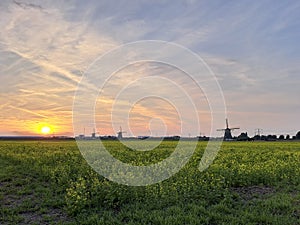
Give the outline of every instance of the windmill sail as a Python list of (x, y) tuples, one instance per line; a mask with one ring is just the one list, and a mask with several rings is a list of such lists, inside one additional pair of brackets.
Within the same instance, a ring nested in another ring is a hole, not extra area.
[(241, 129), (239, 128), (229, 128), (229, 125), (227, 117), (226, 119), (226, 128), (224, 129), (217, 129), (217, 131), (224, 131), (224, 140), (229, 140), (233, 139), (231, 132), (232, 130)]

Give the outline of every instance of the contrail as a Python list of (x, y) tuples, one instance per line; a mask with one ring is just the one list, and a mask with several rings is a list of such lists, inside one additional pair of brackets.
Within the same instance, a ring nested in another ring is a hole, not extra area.
[(30, 114), (32, 114), (43, 118), (47, 118), (48, 117), (41, 114), (33, 112), (33, 111), (18, 107), (12, 106), (8, 106), (11, 108), (16, 109), (21, 111), (26, 112)]

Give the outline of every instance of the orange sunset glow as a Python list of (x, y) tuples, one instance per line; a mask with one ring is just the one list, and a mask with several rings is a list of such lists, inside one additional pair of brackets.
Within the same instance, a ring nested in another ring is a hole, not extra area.
[[(135, 10), (142, 9), (143, 3), (125, 3), (118, 6), (120, 13), (115, 13), (115, 6), (103, 8), (105, 13), (99, 13), (101, 3), (96, 1), (86, 7), (75, 1), (73, 7), (67, 2), (56, 5), (50, 1), (37, 5), (20, 1), (5, 1), (1, 4), (0, 23), (1, 27), (0, 42), (0, 111), (0, 136), (60, 135), (73, 136), (82, 133), (91, 134), (95, 128), (100, 134), (115, 135), (121, 125), (133, 135), (149, 134), (149, 122), (156, 118), (162, 119), (170, 135), (180, 132), (179, 124), (183, 122), (189, 130), (181, 134), (195, 136), (199, 135), (198, 130), (202, 133), (209, 134), (211, 130), (211, 110), (206, 94), (190, 80), (187, 75), (174, 66), (155, 63), (137, 62), (115, 71), (107, 82), (99, 84), (105, 86), (101, 92), (93, 80), (86, 86), (87, 90), (97, 89), (99, 96), (95, 102), (96, 112), (96, 125), (82, 121), (80, 132), (74, 135), (72, 118), (74, 97), (81, 79), (95, 61), (114, 49), (127, 43), (143, 40), (162, 40), (168, 42), (173, 42), (186, 48), (202, 59), (210, 69), (224, 96), (228, 117), (232, 123), (241, 126), (240, 132), (248, 132), (254, 136), (254, 129), (261, 128), (266, 133), (295, 135), (299, 126), (299, 50), (297, 24), (297, 13), (291, 15), (279, 10), (278, 15), (272, 19), (262, 16), (266, 13), (262, 11), (257, 12), (261, 17), (254, 16), (249, 12), (244, 20), (240, 20), (240, 16), (234, 14), (242, 11), (237, 8), (234, 12), (222, 15), (223, 24), (213, 15), (207, 19), (206, 14), (195, 13), (195, 10), (206, 12), (197, 1), (187, 1), (174, 7), (183, 10), (165, 11), (168, 7), (158, 7), (162, 12), (153, 14), (144, 9), (135, 14)], [(169, 104), (176, 102), (176, 107), (187, 115), (192, 111), (183, 95), (178, 94), (185, 92), (195, 105), (201, 122), (201, 127), (187, 116), (178, 121)], [(145, 100), (133, 104), (127, 99), (144, 95), (169, 96), (172, 102)], [(163, 126), (157, 121), (151, 125), (157, 134)], [(146, 77), (161, 77), (169, 79), (156, 81), (150, 80), (141, 80)], [(169, 52), (180, 61), (186, 60), (175, 52)], [(215, 127), (222, 128), (226, 118), (222, 118)], [(129, 112), (130, 121), (124, 120)], [(116, 63), (113, 59), (105, 65)], [(213, 135), (221, 135), (213, 129)], [(198, 71), (197, 76), (202, 77), (202, 72)], [(119, 108), (112, 110), (114, 103)], [(191, 70), (196, 66), (190, 63)], [(50, 128), (42, 131), (43, 126)], [(222, 14), (222, 10), (215, 15)]]

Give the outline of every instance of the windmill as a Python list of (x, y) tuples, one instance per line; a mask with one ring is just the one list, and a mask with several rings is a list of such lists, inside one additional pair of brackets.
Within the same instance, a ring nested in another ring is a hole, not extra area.
[(118, 133), (117, 131), (117, 137), (118, 139), (122, 139), (123, 137), (123, 133), (128, 133), (123, 131), (122, 132), (122, 128), (120, 125), (120, 129)]
[(231, 132), (231, 131), (237, 129), (241, 129), (239, 128), (229, 128), (228, 121), (227, 117), (226, 120), (226, 128), (224, 129), (217, 129), (217, 131), (224, 131), (224, 140), (229, 140), (233, 139)]
[(98, 131), (97, 133), (95, 128), (93, 128), (93, 132), (92, 132), (91, 136), (94, 140), (96, 138), (96, 134), (100, 134), (99, 133)]

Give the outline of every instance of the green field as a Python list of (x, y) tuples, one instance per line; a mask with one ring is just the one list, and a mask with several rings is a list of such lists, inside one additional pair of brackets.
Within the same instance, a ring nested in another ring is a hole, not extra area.
[[(209, 169), (203, 172), (199, 172), (198, 165), (207, 142), (199, 142), (195, 153), (187, 165), (179, 172), (171, 178), (160, 183), (148, 186), (136, 187), (126, 186), (109, 181), (96, 173), (90, 168), (80, 154), (75, 141), (0, 141), (0, 197), (1, 207), (0, 224), (173, 224), (292, 224), (300, 224), (300, 142), (231, 142), (224, 143), (217, 157)], [(156, 149), (148, 152), (137, 152), (126, 148), (116, 141), (106, 141), (105, 144), (115, 157), (125, 162), (138, 165), (146, 165), (157, 162), (169, 156), (177, 143), (165, 141)]]

